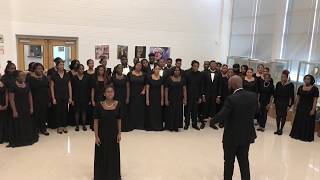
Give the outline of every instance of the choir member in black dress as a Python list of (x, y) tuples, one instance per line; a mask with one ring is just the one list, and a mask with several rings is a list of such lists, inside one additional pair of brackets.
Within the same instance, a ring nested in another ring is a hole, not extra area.
[(132, 124), (134, 129), (138, 129), (143, 130), (145, 126), (146, 107), (145, 92), (145, 82), (146, 80), (145, 75), (142, 71), (142, 66), (141, 62), (139, 62), (134, 66), (134, 70), (128, 74), (128, 80), (130, 84), (130, 89), (129, 110), (129, 120), (131, 124)]
[(57, 132), (62, 135), (62, 132), (66, 133), (68, 132), (67, 128), (68, 108), (68, 104), (72, 104), (73, 103), (72, 98), (72, 89), (69, 74), (65, 71), (64, 66), (64, 62), (60, 60), (57, 63), (57, 71), (51, 78), (50, 87), (52, 98), (52, 102), (55, 107), (55, 116), (57, 127)]
[(121, 64), (123, 68), (123, 72), (121, 72), (125, 75), (127, 75), (131, 70), (132, 72), (132, 67), (128, 65), (128, 60), (126, 56), (122, 56), (121, 59)]
[(142, 66), (142, 72), (146, 74), (151, 74), (152, 70), (150, 67), (149, 63), (147, 59), (143, 59), (141, 60)]
[(126, 75), (123, 74), (123, 68), (121, 64), (118, 64), (114, 69), (115, 72), (113, 76), (112, 77), (112, 83), (114, 87), (115, 91), (115, 100), (119, 101), (120, 103), (121, 112), (122, 128), (122, 132), (126, 132), (134, 130), (133, 129), (132, 124), (130, 124), (128, 114), (128, 108), (130, 92), (130, 86)]
[(9, 106), (8, 97), (8, 91), (5, 85), (1, 80), (1, 73), (0, 76), (0, 144), (5, 143), (3, 142), (8, 142), (8, 132), (7, 134), (8, 126), (8, 104)]
[(28, 65), (28, 70), (26, 74), (26, 81), (27, 83), (32, 73), (34, 73), (34, 68), (35, 62), (30, 62)]
[(218, 62), (217, 63), (217, 68), (220, 72), (222, 65), (222, 63)]
[(91, 88), (91, 99), (93, 107), (95, 107), (97, 103), (101, 101), (103, 98), (103, 94), (106, 86), (110, 84), (111, 84), (111, 80), (110, 76), (107, 75), (107, 72), (104, 66), (103, 65), (99, 65), (96, 69), (95, 76), (94, 80), (90, 83), (92, 83)]
[(135, 65), (138, 61), (139, 63), (139, 58), (138, 57), (134, 57), (133, 61), (133, 65)]
[(298, 89), (297, 96), (297, 100), (295, 106), (295, 116), (290, 134), (291, 138), (297, 139), (308, 142), (314, 141), (315, 123), (315, 117), (316, 113), (317, 101), (319, 96), (319, 92), (318, 87), (314, 86), (315, 80), (313, 76), (308, 74), (304, 78), (304, 85), (301, 85)]
[(260, 84), (259, 91), (260, 92), (259, 103), (260, 103), (258, 120), (259, 128), (256, 130), (264, 132), (267, 119), (267, 115), (271, 104), (270, 103), (272, 102), (271, 99), (274, 93), (274, 86), (272, 81), (271, 80), (271, 75), (269, 74), (264, 74), (263, 83)]
[(185, 110), (186, 110), (185, 119), (185, 124), (184, 128), (186, 131), (189, 127), (190, 123), (190, 118), (191, 116), (192, 123), (192, 127), (197, 130), (201, 130), (200, 129), (197, 124), (198, 120), (197, 121), (198, 113), (198, 106), (201, 102), (201, 100), (203, 92), (203, 84), (202, 77), (203, 77), (200, 71), (198, 70), (199, 66), (199, 62), (195, 60), (193, 60), (191, 64), (192, 67), (185, 73), (186, 84), (187, 92), (187, 104)]
[[(222, 76), (220, 72), (217, 68), (217, 63), (214, 61), (210, 61), (210, 66), (209, 71), (206, 75), (204, 83), (204, 93), (202, 99), (207, 102), (208, 115), (207, 120), (211, 120), (210, 123), (210, 127), (214, 129), (218, 129), (213, 122), (215, 122), (211, 119), (213, 119), (217, 112), (217, 108), (216, 104), (221, 102), (222, 86)], [(205, 121), (201, 123), (204, 125)]]
[(121, 105), (119, 101), (114, 100), (115, 92), (112, 86), (107, 86), (104, 94), (105, 100), (98, 102), (95, 112), (94, 119), (95, 145), (94, 170), (94, 180), (121, 180), (120, 167), (120, 152), (121, 130)]
[(111, 77), (112, 73), (111, 68), (109, 68), (107, 67), (107, 63), (108, 57), (106, 56), (101, 56), (100, 59), (99, 63), (104, 67), (106, 72), (106, 76)]
[(80, 64), (76, 75), (74, 76), (73, 77), (72, 81), (73, 83), (72, 90), (74, 106), (75, 118), (75, 124), (76, 126), (75, 131), (79, 131), (79, 126), (80, 116), (82, 120), (82, 128), (85, 132), (87, 130), (86, 126), (87, 114), (88, 103), (90, 99), (89, 93), (91, 90), (89, 87), (89, 79), (84, 73), (84, 65)]
[(240, 76), (243, 80), (244, 79), (246, 75), (246, 73), (249, 67), (247, 66), (249, 65), (241, 65), (241, 69)]
[(247, 69), (246, 75), (243, 81), (243, 88), (248, 91), (253, 92), (257, 94), (258, 94), (259, 90), (259, 86), (257, 78), (256, 79), (254, 75), (253, 77), (253, 70), (252, 68), (248, 68), (248, 71)]
[[(4, 75), (1, 77), (1, 81), (4, 85), (5, 89), (6, 89), (8, 94), (9, 94), (8, 90), (12, 89), (12, 86), (14, 86), (16, 81), (17, 75), (16, 65), (10, 61), (8, 61), (6, 66)], [(10, 104), (8, 104), (6, 112), (8, 116), (7, 117), (7, 118), (2, 119), (3, 127), (3, 138), (5, 142), (8, 142), (9, 140), (10, 135), (11, 131), (10, 129), (11, 125), (10, 125), (13, 121), (12, 122), (12, 118), (10, 115), (12, 114), (12, 110)]]
[(48, 120), (48, 116), (49, 94), (49, 82), (47, 76), (45, 76), (43, 72), (44, 68), (42, 64), (40, 63), (35, 63), (34, 66), (34, 73), (32, 73), (29, 77), (28, 83), (30, 87), (33, 99), (34, 115), (34, 117), (36, 132), (48, 136), (47, 128), (46, 124)]
[(25, 81), (26, 79), (26, 74), (23, 72), (19, 72), (16, 82), (12, 86), (9, 91), (10, 91), (9, 95), (10, 103), (12, 111), (12, 116), (13, 118), (10, 124), (11, 133), (10, 134), (8, 147), (17, 147), (31, 145), (38, 141), (38, 135), (34, 128), (34, 123), (31, 117), (33, 113), (33, 108), (32, 95), (29, 87)]
[[(72, 59), (70, 66), (69, 64), (70, 71), (68, 71), (69, 79), (70, 77), (71, 87), (75, 86), (74, 85), (74, 81), (73, 81), (75, 76), (77, 75), (78, 67), (79, 69), (80, 61), (75, 59), (73, 61)], [(69, 125), (74, 126), (75, 124), (75, 107), (72, 105), (70, 105), (68, 111), (68, 123)]]
[(88, 103), (87, 114), (87, 121), (86, 119), (87, 125), (90, 125), (90, 127), (93, 131), (93, 108), (91, 99), (91, 95), (92, 83), (93, 85), (92, 81), (94, 81), (95, 74), (94, 65), (94, 61), (92, 59), (88, 59), (87, 62), (88, 69), (86, 70), (84, 74), (88, 79), (89, 83), (88, 88), (89, 88), (88, 97), (90, 98)]
[[(49, 91), (49, 95), (50, 99), (49, 99), (48, 116), (48, 127), (52, 129), (56, 129), (57, 127), (55, 115), (56, 115), (55, 110), (55, 108), (53, 104), (52, 103), (52, 98), (51, 91)], [(53, 60), (54, 64), (54, 67), (50, 68), (47, 72), (47, 75), (49, 83), (49, 85), (51, 81), (51, 77), (55, 74), (56, 74), (57, 70), (57, 62), (62, 61), (64, 61), (59, 57), (58, 57)]]
[(282, 73), (281, 77), (281, 81), (276, 84), (276, 86), (274, 94), (274, 100), (276, 111), (277, 131), (273, 134), (282, 135), (283, 129), (284, 125), (285, 126), (288, 109), (293, 105), (294, 101), (294, 85), (289, 80), (289, 71), (285, 69)]
[(263, 64), (259, 64), (257, 67), (257, 69), (256, 73), (253, 74), (254, 77), (258, 79), (256, 80), (261, 79), (263, 78), (264, 65)]
[(165, 102), (166, 108), (165, 129), (170, 131), (174, 131), (178, 132), (179, 128), (183, 128), (183, 106), (186, 105), (187, 101), (187, 92), (184, 78), (182, 76), (182, 71), (179, 67), (175, 67), (173, 75), (168, 78), (166, 83), (165, 90)]
[(164, 90), (163, 81), (160, 75), (160, 67), (157, 63), (154, 67), (153, 72), (150, 76), (147, 77), (146, 86), (146, 96), (147, 114), (147, 118), (146, 129), (149, 130), (159, 131), (163, 130), (163, 119), (162, 115), (163, 115), (162, 107), (164, 104)]

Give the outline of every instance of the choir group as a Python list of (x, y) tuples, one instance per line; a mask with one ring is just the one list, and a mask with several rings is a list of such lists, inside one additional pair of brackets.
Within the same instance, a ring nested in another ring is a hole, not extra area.
[[(28, 72), (18, 71), (14, 63), (8, 62), (0, 82), (0, 143), (9, 142), (8, 147), (14, 147), (30, 145), (38, 141), (39, 133), (49, 135), (47, 128), (57, 129), (57, 134), (68, 133), (67, 126), (75, 126), (75, 131), (87, 130), (87, 124), (93, 129), (95, 119), (100, 116), (97, 109), (106, 98), (106, 86), (114, 92), (114, 98), (118, 103), (117, 107), (121, 121), (121, 132), (127, 132), (135, 129), (151, 131), (160, 131), (165, 130), (178, 132), (180, 128), (187, 130), (190, 126), (197, 130), (204, 129), (208, 121), (211, 128), (218, 129), (214, 119), (215, 115), (223, 106), (224, 101), (232, 91), (228, 87), (228, 79), (234, 75), (242, 76), (244, 89), (256, 93), (259, 101), (259, 110), (256, 115), (258, 131), (264, 132), (266, 124), (268, 111), (273, 103), (275, 108), (277, 127), (275, 134), (282, 135), (288, 111), (291, 107), (295, 111), (295, 116), (290, 136), (304, 141), (313, 141), (314, 137), (316, 106), (319, 93), (312, 75), (304, 76), (304, 84), (298, 87), (296, 98), (294, 84), (290, 81), (288, 69), (282, 72), (281, 81), (274, 83), (268, 68), (260, 64), (256, 72), (251, 68), (245, 65), (235, 64), (231, 67), (214, 61), (205, 61), (203, 65), (204, 71), (198, 71), (200, 63), (196, 60), (192, 61), (190, 69), (184, 71), (181, 67), (182, 59), (176, 59), (173, 66), (172, 59), (164, 60), (156, 60), (154, 54), (150, 53), (148, 59), (142, 59), (134, 58), (132, 67), (128, 65), (127, 57), (122, 57), (119, 64), (112, 70), (107, 67), (107, 60), (104, 56), (99, 60), (100, 65), (95, 68), (93, 59), (87, 60), (87, 68), (77, 60), (73, 60), (70, 65), (70, 71), (65, 70), (64, 61), (60, 58), (54, 58), (55, 66), (45, 73), (42, 63), (30, 63)], [(223, 128), (224, 124), (218, 123), (219, 127)]]

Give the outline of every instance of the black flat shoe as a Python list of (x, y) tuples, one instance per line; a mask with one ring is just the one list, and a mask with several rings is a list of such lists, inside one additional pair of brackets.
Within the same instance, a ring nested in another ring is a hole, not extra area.
[(276, 135), (279, 135), (279, 131), (277, 131), (273, 133)]
[(189, 126), (184, 126), (184, 130), (188, 130)]
[(83, 126), (83, 131), (87, 131), (87, 127), (85, 126)]
[(278, 133), (279, 136), (280, 134), (280, 136), (284, 133), (280, 130)]
[(79, 127), (77, 127), (76, 126), (75, 131), (79, 131)]
[(205, 128), (205, 124), (203, 124), (205, 123), (201, 124), (200, 129), (204, 129)]
[(45, 131), (40, 133), (44, 135), (46, 136), (49, 136), (49, 132)]

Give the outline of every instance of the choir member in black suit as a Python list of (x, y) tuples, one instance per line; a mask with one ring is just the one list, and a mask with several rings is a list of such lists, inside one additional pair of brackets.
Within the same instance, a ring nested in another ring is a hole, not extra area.
[(152, 72), (152, 68), (151, 70), (149, 63), (147, 59), (143, 59), (141, 60), (142, 66), (142, 72), (145, 74), (150, 74)]
[(163, 77), (165, 68), (165, 60), (163, 59), (159, 59), (157, 64), (155, 65), (158, 65), (160, 68), (160, 72), (159, 73), (161, 77)]
[(131, 124), (132, 124), (134, 129), (144, 130), (145, 124), (146, 109), (145, 90), (146, 75), (142, 72), (142, 66), (141, 62), (139, 62), (134, 66), (134, 70), (128, 74), (128, 80), (130, 84), (130, 89), (129, 110), (129, 120)]
[[(77, 74), (78, 69), (80, 64), (79, 60), (74, 59), (73, 61), (72, 59), (70, 66), (69, 64), (70, 71), (68, 71), (68, 73), (71, 83), (72, 88), (74, 85), (74, 81), (72, 81), (76, 78), (74, 78)], [(70, 105), (68, 111), (68, 124), (72, 126), (76, 125), (75, 124), (75, 107), (72, 105)]]
[(103, 65), (99, 65), (96, 69), (95, 76), (93, 80), (90, 82), (92, 83), (91, 88), (91, 99), (93, 107), (95, 107), (97, 103), (101, 101), (103, 99), (103, 95), (106, 85), (112, 84), (111, 83), (111, 79), (107, 74), (107, 72), (104, 66)]
[(120, 167), (120, 152), (121, 130), (121, 105), (119, 101), (114, 100), (115, 92), (112, 86), (107, 86), (104, 94), (105, 100), (97, 102), (97, 106), (95, 111), (94, 120), (95, 144), (94, 167), (94, 180), (121, 180)]
[(173, 75), (167, 78), (167, 80), (165, 88), (165, 103), (166, 107), (165, 124), (165, 129), (170, 131), (174, 131), (178, 132), (179, 128), (183, 128), (183, 105), (186, 105), (187, 101), (187, 92), (184, 78), (182, 76), (182, 71), (179, 67), (175, 67)]
[(224, 105), (221, 111), (216, 115), (216, 119), (224, 124), (223, 144), (224, 154), (224, 180), (232, 180), (235, 158), (236, 156), (240, 167), (241, 175), (241, 180), (250, 180), (250, 168), (248, 156), (249, 156), (249, 152), (250, 144), (254, 142), (257, 136), (255, 131), (254, 124), (254, 117), (257, 111), (258, 107), (258, 100), (256, 94), (254, 93), (243, 90), (242, 85), (243, 81), (240, 76), (232, 76), (229, 80), (229, 86), (233, 94), (228, 97), (225, 101)]
[[(1, 77), (1, 81), (3, 84), (8, 94), (9, 94), (8, 90), (12, 89), (12, 86), (14, 86), (16, 81), (18, 71), (16, 69), (16, 65), (10, 61), (8, 61), (6, 66), (4, 75)], [(3, 126), (3, 141), (8, 143), (11, 132), (10, 127), (12, 122), (12, 116), (9, 116), (12, 114), (12, 110), (10, 104), (8, 104), (7, 108), (6, 113), (3, 113), (8, 115), (7, 118), (3, 118), (2, 120)]]
[(92, 85), (93, 85), (92, 81), (94, 81), (95, 74), (94, 65), (94, 61), (92, 59), (88, 59), (87, 62), (88, 69), (84, 73), (87, 78), (88, 78), (89, 84), (89, 92), (88, 97), (90, 98), (88, 103), (87, 114), (87, 121), (86, 119), (87, 125), (90, 125), (90, 128), (93, 129), (93, 108), (91, 98), (91, 93)]
[[(206, 117), (208, 116), (208, 114), (206, 106), (206, 102), (202, 100), (200, 104), (199, 103), (198, 114), (198, 118), (200, 122), (203, 122)], [(204, 82), (206, 78), (206, 76), (209, 71), (210, 62), (208, 61), (204, 61), (203, 66), (203, 71), (201, 72), (202, 76), (202, 83), (204, 87)], [(202, 129), (206, 126), (204, 125), (206, 124), (202, 123), (200, 127), (200, 129)]]
[(274, 93), (274, 86), (272, 81), (271, 80), (271, 75), (269, 74), (264, 74), (263, 82), (260, 84), (259, 89), (260, 95), (259, 100), (259, 104), (260, 103), (258, 120), (259, 128), (256, 130), (264, 132), (267, 119), (267, 115), (272, 101), (271, 100), (272, 97)]
[(314, 141), (315, 121), (317, 102), (319, 96), (319, 92), (318, 87), (314, 86), (315, 80), (313, 76), (309, 74), (304, 77), (304, 85), (301, 85), (298, 89), (297, 96), (297, 100), (295, 106), (295, 116), (290, 134), (291, 138), (297, 139), (308, 142)]
[(246, 73), (249, 67), (247, 66), (249, 65), (241, 65), (241, 69), (240, 76), (243, 80), (244, 79), (246, 75)]
[(248, 91), (253, 92), (257, 94), (258, 94), (259, 90), (259, 85), (258, 80), (253, 74), (253, 70), (252, 68), (248, 68), (248, 71), (247, 69), (246, 75), (243, 81), (244, 81), (243, 84), (243, 88)]
[[(50, 99), (49, 99), (48, 116), (48, 127), (52, 129), (58, 128), (57, 127), (56, 120), (55, 115), (56, 115), (55, 111), (55, 107), (52, 103), (52, 98), (51, 91), (49, 91), (49, 95)], [(57, 69), (57, 62), (62, 61), (64, 61), (59, 57), (58, 57), (53, 60), (54, 64), (54, 67), (50, 68), (47, 72), (48, 81), (50, 86), (51, 78), (55, 73), (56, 75)]]
[(172, 66), (172, 58), (168, 58), (166, 61), (166, 69), (170, 69)]
[(154, 70), (153, 69), (155, 65), (156, 63), (157, 65), (157, 59), (156, 61), (155, 54), (153, 53), (149, 53), (148, 58), (149, 56), (149, 64), (150, 70)]
[(52, 102), (55, 107), (55, 111), (56, 115), (55, 116), (57, 127), (57, 132), (62, 135), (62, 132), (66, 133), (68, 132), (67, 128), (68, 108), (68, 104), (72, 104), (73, 103), (72, 98), (72, 89), (69, 75), (67, 73), (64, 68), (64, 62), (60, 60), (57, 63), (57, 71), (51, 78), (50, 86), (52, 98)]
[[(204, 83), (204, 93), (202, 99), (207, 102), (208, 115), (207, 119), (208, 119), (212, 120), (214, 116), (215, 116), (217, 112), (217, 108), (216, 104), (221, 102), (221, 98), (222, 90), (222, 76), (220, 72), (217, 68), (217, 63), (214, 61), (210, 61), (210, 66), (209, 71), (206, 75)], [(218, 129), (213, 122), (214, 121), (210, 121), (210, 126), (214, 129)], [(206, 123), (203, 120), (202, 124)]]
[(87, 114), (88, 105), (90, 100), (90, 97), (89, 92), (91, 91), (90, 86), (89, 77), (84, 74), (84, 65), (80, 64), (76, 74), (77, 75), (73, 76), (72, 82), (73, 82), (72, 90), (74, 106), (75, 118), (76, 131), (79, 131), (79, 120), (81, 116), (82, 122), (82, 128), (85, 132), (87, 130), (86, 126)]
[(133, 129), (132, 124), (130, 124), (128, 114), (128, 108), (130, 92), (130, 84), (129, 84), (127, 76), (123, 74), (123, 68), (121, 64), (118, 64), (114, 69), (115, 72), (113, 76), (112, 77), (112, 83), (114, 87), (115, 91), (115, 100), (119, 101), (120, 103), (121, 112), (122, 126), (122, 132), (126, 132), (134, 130)]
[(11, 86), (9, 96), (13, 119), (10, 125), (11, 132), (9, 138), (9, 143), (8, 147), (17, 147), (31, 145), (38, 141), (38, 135), (34, 128), (34, 123), (31, 117), (33, 113), (33, 108), (32, 95), (29, 87), (25, 81), (26, 79), (26, 74), (23, 72), (19, 72), (16, 82)]
[(122, 56), (121, 59), (121, 64), (123, 68), (123, 72), (122, 73), (127, 76), (128, 73), (132, 71), (133, 68), (132, 67), (128, 65), (128, 60), (126, 56)]
[(1, 73), (0, 76), (0, 144), (5, 143), (3, 142), (8, 142), (8, 107), (9, 103), (8, 99), (8, 91), (5, 85), (2, 81), (1, 78)]
[(190, 123), (190, 115), (191, 117), (192, 123), (192, 127), (197, 130), (201, 130), (200, 129), (197, 124), (198, 120), (197, 121), (198, 113), (198, 106), (201, 102), (201, 100), (203, 92), (203, 86), (202, 75), (200, 71), (198, 70), (199, 66), (199, 62), (195, 60), (193, 60), (191, 64), (192, 67), (187, 71), (185, 73), (186, 84), (187, 92), (187, 104), (185, 110), (186, 110), (185, 119), (185, 124), (184, 128), (186, 131), (189, 127)]
[(281, 81), (276, 84), (276, 86), (274, 94), (274, 100), (276, 111), (277, 131), (273, 134), (282, 135), (283, 129), (284, 125), (285, 126), (288, 109), (294, 104), (294, 85), (289, 80), (289, 71), (285, 69), (282, 73), (281, 77)]
[(44, 75), (44, 68), (42, 64), (40, 63), (35, 63), (33, 67), (34, 69), (34, 73), (32, 73), (29, 77), (28, 83), (30, 87), (33, 99), (34, 117), (36, 132), (48, 136), (49, 134), (47, 131), (46, 123), (48, 122), (48, 112), (49, 98), (50, 100), (49, 93), (49, 82), (47, 76)]
[(228, 80), (229, 78), (227, 74), (228, 70), (228, 66), (227, 64), (223, 64), (221, 68), (221, 77), (222, 75), (221, 84), (221, 98), (220, 98), (221, 100), (219, 104), (217, 104), (217, 111), (219, 112), (221, 109), (223, 105), (223, 103), (225, 99), (229, 94), (228, 87)]
[(162, 106), (164, 105), (164, 91), (163, 80), (161, 76), (160, 75), (160, 67), (157, 63), (154, 67), (153, 72), (150, 76), (147, 76), (146, 87), (146, 95), (147, 115), (147, 121), (146, 125), (147, 130), (150, 130), (159, 131), (163, 130)]

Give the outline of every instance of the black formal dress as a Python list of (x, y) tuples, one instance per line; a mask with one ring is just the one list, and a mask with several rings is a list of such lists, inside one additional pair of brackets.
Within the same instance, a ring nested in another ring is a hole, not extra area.
[(198, 108), (198, 102), (201, 97), (202, 97), (203, 91), (203, 76), (201, 72), (199, 71), (197, 71), (195, 72), (190, 69), (191, 70), (186, 71), (185, 76), (187, 92), (187, 103), (185, 117), (185, 126), (187, 126), (187, 128), (190, 124), (190, 117), (191, 115), (192, 122), (192, 126), (197, 126)]
[(255, 79), (252, 81), (248, 81), (244, 79), (243, 82), (243, 88), (248, 91), (256, 93), (260, 92), (259, 91), (259, 84), (257, 78), (253, 78)]
[(313, 86), (310, 91), (307, 91), (303, 90), (303, 86), (299, 86), (297, 94), (299, 97), (299, 101), (297, 107), (295, 116), (290, 135), (292, 138), (310, 142), (314, 140), (315, 124), (315, 114), (311, 116), (309, 114), (313, 107), (313, 99), (319, 97), (319, 91), (317, 87)]
[(38, 133), (36, 133), (35, 128), (35, 124), (31, 116), (29, 100), (29, 96), (30, 90), (28, 86), (24, 87), (18, 87), (15, 83), (9, 91), (14, 95), (14, 101), (18, 116), (17, 118), (13, 118), (12, 122), (10, 123), (10, 127), (11, 131), (9, 137), (9, 147), (17, 147), (31, 145), (38, 141)]
[(232, 95), (228, 96), (221, 111), (216, 115), (216, 120), (217, 120), (224, 124), (223, 144), (224, 152), (224, 180), (232, 180), (233, 173), (234, 167), (235, 157), (237, 157), (240, 168), (241, 174), (241, 179), (246, 180), (250, 180), (250, 174), (249, 161), (248, 157), (250, 144), (254, 142), (257, 136), (255, 131), (254, 124), (254, 118), (258, 108), (258, 100), (256, 94), (242, 89), (240, 89), (235, 91)]
[[(8, 110), (4, 110), (0, 110), (0, 144), (5, 143), (3, 142), (8, 142)], [(7, 89), (5, 85), (0, 80), (0, 106), (4, 107), (5, 105), (6, 107), (6, 93)], [(8, 104), (7, 104), (8, 106), (10, 105)], [(8, 109), (8, 107), (6, 108)]]
[(262, 84), (261, 82), (259, 89), (260, 95), (259, 101), (260, 103), (260, 107), (258, 121), (259, 125), (261, 128), (265, 128), (265, 126), (267, 119), (268, 109), (267, 111), (267, 106), (270, 102), (272, 95), (273, 97), (274, 91), (274, 86), (270, 80), (270, 82), (266, 82), (264, 80)]
[(120, 171), (120, 147), (117, 141), (118, 129), (118, 120), (121, 119), (121, 110), (120, 105), (121, 107), (120, 101), (114, 110), (105, 110), (99, 102), (96, 108), (94, 118), (98, 120), (98, 135), (100, 139), (101, 143), (99, 146), (95, 145), (94, 169), (94, 180), (118, 180), (121, 178)]
[[(52, 129), (53, 129), (57, 128), (56, 119), (55, 114), (56, 116), (55, 107), (52, 103), (52, 98), (51, 91), (49, 91), (49, 99), (48, 116), (48, 127)], [(47, 73), (47, 76), (49, 80), (49, 84), (52, 78), (56, 73), (57, 71), (55, 67), (51, 68), (50, 68)]]
[(148, 113), (147, 116), (148, 119), (145, 121), (147, 121), (146, 126), (148, 130), (160, 131), (163, 130), (162, 108), (161, 103), (161, 88), (163, 85), (163, 81), (161, 77), (159, 80), (153, 80), (151, 75), (147, 77), (147, 83), (149, 86), (149, 101), (150, 105), (147, 108)]
[[(73, 126), (75, 125), (75, 106), (71, 105), (69, 105), (68, 110), (68, 125)], [(69, 71), (68, 74), (70, 79), (72, 90), (72, 92), (74, 92), (73, 88), (74, 86), (74, 82), (75, 78), (73, 77), (77, 76), (73, 74), (72, 71)]]
[(94, 92), (95, 97), (94, 98), (96, 104), (97, 104), (101, 101), (104, 100), (104, 95), (105, 87), (111, 83), (112, 82), (108, 80), (108, 79), (104, 81), (100, 81), (96, 79), (98, 78), (94, 78), (93, 82), (92, 80), (92, 84), (91, 86), (94, 90), (95, 94)]
[[(276, 85), (275, 91), (274, 94), (274, 100), (276, 111), (277, 131), (282, 130), (285, 124), (287, 115), (288, 107), (291, 107), (294, 103), (294, 86), (291, 82), (284, 85), (280, 82), (279, 81)], [(291, 99), (291, 104), (290, 102)], [(281, 127), (280, 125), (281, 123)]]
[(72, 95), (74, 103), (74, 111), (79, 113), (82, 112), (86, 112), (87, 108), (88, 108), (89, 98), (89, 90), (90, 92), (89, 85), (89, 78), (85, 75), (84, 74), (81, 80), (77, 75), (75, 76), (73, 76), (73, 80)]
[(174, 131), (178, 131), (178, 129), (183, 127), (183, 87), (185, 87), (186, 82), (182, 77), (180, 81), (173, 81), (171, 77), (169, 77), (165, 85), (168, 90), (168, 94), (169, 106), (166, 107), (165, 124), (165, 129), (167, 130)]
[(128, 80), (130, 83), (130, 91), (129, 110), (129, 120), (131, 124), (132, 124), (134, 129), (137, 129), (144, 130), (145, 126), (146, 108), (145, 94), (141, 96), (141, 92), (143, 91), (145, 84), (145, 76), (144, 74), (140, 76), (133, 75), (131, 71), (128, 75)]
[(48, 115), (49, 95), (49, 82), (47, 76), (43, 76), (40, 78), (30, 76), (28, 81), (31, 91), (33, 99), (34, 114), (34, 118), (36, 127), (35, 127), (37, 132), (39, 132), (43, 133), (47, 131), (46, 128), (47, 128), (46, 124), (48, 121)]
[(55, 127), (67, 127), (68, 121), (68, 110), (69, 92), (68, 85), (70, 81), (70, 77), (69, 76), (65, 71), (62, 78), (57, 71), (51, 78), (51, 79), (54, 83), (54, 93), (56, 101), (55, 110), (56, 115), (55, 116)]
[(117, 79), (116, 76), (113, 76), (112, 78), (112, 82), (114, 86), (115, 90), (115, 100), (119, 101), (120, 103), (121, 112), (122, 130), (124, 132), (132, 131), (133, 129), (133, 127), (129, 120), (128, 111), (128, 105), (126, 104), (127, 94), (127, 76), (125, 75), (123, 75), (123, 79)]
[(88, 93), (89, 100), (87, 110), (87, 122), (86, 120), (87, 125), (90, 125), (92, 129), (93, 121), (93, 111), (94, 107), (92, 106), (91, 97), (91, 91), (93, 83), (92, 84), (93, 79), (94, 81), (95, 73), (91, 74), (88, 73), (88, 71), (86, 71), (83, 73), (87, 76), (89, 84), (88, 85), (89, 90)]

